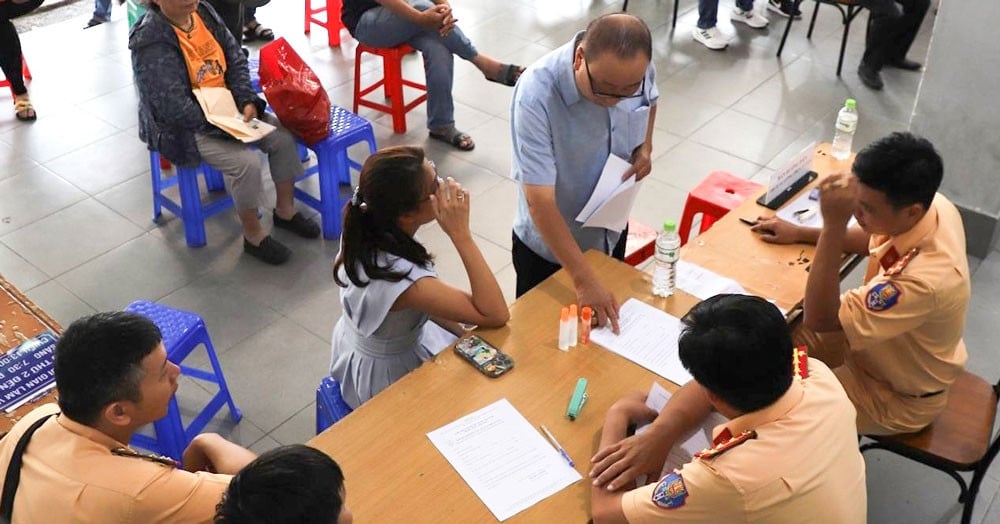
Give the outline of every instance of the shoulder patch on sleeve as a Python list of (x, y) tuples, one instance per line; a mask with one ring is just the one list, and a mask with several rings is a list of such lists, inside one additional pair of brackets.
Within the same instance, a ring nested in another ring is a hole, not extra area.
[(872, 311), (885, 311), (896, 305), (902, 293), (898, 286), (888, 281), (877, 284), (870, 289), (866, 298), (866, 308)]
[(666, 509), (674, 509), (683, 506), (688, 495), (683, 479), (680, 473), (676, 471), (664, 476), (653, 490), (652, 497), (652, 502), (658, 507)]

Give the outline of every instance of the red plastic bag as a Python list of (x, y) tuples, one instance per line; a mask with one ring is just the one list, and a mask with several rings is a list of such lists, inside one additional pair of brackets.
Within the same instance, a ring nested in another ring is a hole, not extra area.
[(259, 72), (261, 85), (268, 102), (283, 125), (301, 138), (309, 145), (328, 137), (331, 104), (329, 98), (318, 78), (312, 70), (283, 38), (279, 38), (261, 48)]

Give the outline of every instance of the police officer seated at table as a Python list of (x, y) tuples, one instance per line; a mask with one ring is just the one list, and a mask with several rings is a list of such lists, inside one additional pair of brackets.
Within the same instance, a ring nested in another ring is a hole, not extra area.
[[(127, 523), (178, 522), (209, 522), (232, 474), (250, 462), (255, 454), (214, 434), (199, 434), (184, 452), (184, 469), (180, 469), (170, 458), (134, 451), (127, 444), (136, 430), (167, 415), (168, 403), (178, 387), (179, 367), (168, 360), (158, 327), (144, 317), (125, 312), (107, 312), (85, 317), (73, 322), (61, 335), (55, 350), (55, 373), (59, 402), (41, 405), (20, 420), (0, 443), (0, 481), (4, 495), (0, 522), (24, 523), (103, 522)], [(12, 471), (19, 471), (19, 482), (6, 482)], [(19, 457), (16, 448), (26, 446)]]
[(234, 476), (227, 491), (217, 509), (215, 524), (351, 524), (354, 517), (345, 504), (344, 475), (336, 462), (323, 452), (302, 444), (296, 444), (277, 448), (264, 453)]
[[(855, 156), (852, 175), (834, 175), (821, 182), (822, 229), (798, 227), (775, 218), (762, 219), (755, 228), (765, 241), (781, 243), (806, 242), (818, 245), (807, 282), (802, 326), (797, 327), (792, 338), (810, 348), (811, 354), (835, 367), (835, 372), (858, 411), (857, 427), (860, 434), (889, 434), (915, 432), (929, 425), (947, 404), (948, 388), (963, 371), (967, 356), (962, 336), (970, 295), (970, 285), (964, 229), (958, 210), (947, 198), (937, 192), (943, 176), (942, 160), (929, 141), (909, 133), (894, 133), (867, 146)], [(840, 294), (838, 270), (844, 252), (870, 256), (863, 286)], [(860, 227), (846, 227), (853, 212)]]
[[(855, 410), (828, 366), (793, 348), (786, 320), (777, 308), (762, 298), (743, 295), (717, 295), (698, 304), (683, 317), (678, 357), (694, 378), (675, 393), (659, 415), (645, 405), (645, 395), (636, 391), (615, 402), (606, 416), (598, 453), (593, 459), (592, 513), (595, 524), (611, 523), (694, 522), (742, 522), (771, 523), (814, 522), (862, 524), (866, 518), (865, 466), (857, 445), (854, 428)], [(713, 408), (730, 420), (713, 431), (714, 447), (697, 453), (691, 461), (659, 478), (669, 449), (702, 423)], [(649, 422), (647, 447), (633, 445), (637, 437), (626, 437), (629, 425)], [(632, 480), (641, 474), (660, 480), (631, 490)]]

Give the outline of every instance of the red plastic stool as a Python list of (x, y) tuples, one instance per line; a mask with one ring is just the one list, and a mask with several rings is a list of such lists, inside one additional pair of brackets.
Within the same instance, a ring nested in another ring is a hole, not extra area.
[[(374, 48), (358, 43), (355, 60), (353, 112), (357, 114), (359, 106), (367, 107), (380, 111), (391, 114), (393, 121), (393, 129), (395, 133), (406, 133), (406, 128), (405, 114), (427, 99), (426, 85), (402, 78), (401, 63), (402, 57), (415, 50), (406, 44), (391, 48)], [(383, 57), (383, 78), (371, 85), (361, 88), (361, 65), (363, 52)], [(364, 99), (364, 96), (379, 88), (384, 86), (384, 93), (389, 105)], [(410, 87), (424, 92), (410, 102), (406, 104), (403, 94), (403, 86)]]
[(687, 243), (694, 217), (698, 214), (702, 214), (700, 229), (699, 233), (708, 229), (714, 222), (739, 205), (748, 198), (758, 193), (763, 186), (754, 182), (736, 176), (724, 171), (713, 171), (688, 194), (678, 231), (683, 245)]
[(625, 258), (625, 262), (633, 266), (637, 266), (655, 254), (655, 243), (658, 231), (630, 217), (628, 220), (628, 236), (626, 240)]
[[(342, 0), (326, 0), (324, 5), (314, 8), (311, 0), (305, 0), (305, 10), (304, 33), (309, 34), (311, 29), (311, 25), (314, 24), (327, 30), (329, 46), (334, 47), (339, 46), (341, 42), (340, 33), (344, 26), (341, 19)], [(317, 16), (326, 13), (323, 17)]]
[[(22, 72), (23, 76), (26, 80), (30, 80), (32, 77), (26, 61), (22, 54)], [(12, 98), (16, 96), (13, 90), (10, 80), (3, 78), (0, 82), (0, 87), (7, 87), (10, 89)]]

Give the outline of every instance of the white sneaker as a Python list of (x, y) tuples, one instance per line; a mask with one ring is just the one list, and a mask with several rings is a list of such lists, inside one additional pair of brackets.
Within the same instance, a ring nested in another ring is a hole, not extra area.
[(729, 42), (727, 38), (714, 26), (707, 29), (694, 28), (692, 35), (695, 41), (700, 42), (708, 48), (714, 50), (720, 50), (726, 48)]
[(754, 28), (763, 28), (767, 26), (769, 22), (769, 20), (753, 10), (744, 11), (735, 6), (732, 11), (731, 20), (733, 22), (740, 22)]

